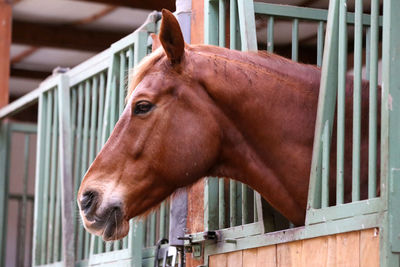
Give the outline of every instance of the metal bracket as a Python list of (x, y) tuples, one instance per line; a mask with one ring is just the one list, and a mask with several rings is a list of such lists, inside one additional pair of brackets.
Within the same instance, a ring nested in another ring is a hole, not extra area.
[(179, 240), (184, 240), (184, 249), (186, 253), (192, 253), (192, 254), (194, 258), (198, 258), (202, 256), (203, 247), (205, 242), (213, 242), (213, 243), (218, 241), (218, 235), (217, 231), (206, 231), (201, 234), (196, 236), (190, 235), (190, 234), (183, 237), (178, 237)]

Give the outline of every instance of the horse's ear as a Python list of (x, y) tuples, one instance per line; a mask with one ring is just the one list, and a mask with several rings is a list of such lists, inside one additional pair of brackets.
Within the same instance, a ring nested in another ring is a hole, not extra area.
[(159, 37), (161, 43), (169, 60), (170, 60), (172, 64), (179, 63), (183, 57), (184, 51), (184, 45), (185, 47), (183, 36), (178, 22), (174, 15), (169, 11), (163, 8), (162, 13), (162, 19)]
[(153, 33), (150, 34), (150, 35), (152, 39), (152, 51), (154, 51), (160, 47), (161, 45), (160, 40), (158, 36), (159, 35), (157, 35)]

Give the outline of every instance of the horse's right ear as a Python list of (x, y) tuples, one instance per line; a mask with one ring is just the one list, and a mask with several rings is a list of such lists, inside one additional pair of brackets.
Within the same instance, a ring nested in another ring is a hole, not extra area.
[(170, 60), (173, 65), (180, 62), (183, 56), (184, 52), (184, 45), (185, 47), (183, 36), (178, 22), (174, 15), (169, 11), (163, 8), (162, 13), (162, 19), (159, 37), (161, 43), (169, 60)]

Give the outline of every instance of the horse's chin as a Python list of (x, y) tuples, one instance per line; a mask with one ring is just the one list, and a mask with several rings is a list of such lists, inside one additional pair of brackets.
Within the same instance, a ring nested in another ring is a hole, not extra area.
[(110, 222), (104, 225), (100, 228), (95, 224), (97, 224), (96, 220), (92, 221), (84, 220), (84, 226), (86, 230), (90, 233), (101, 237), (105, 241), (112, 241), (119, 240), (123, 238), (128, 235), (129, 231), (129, 221), (123, 220), (119, 222)]

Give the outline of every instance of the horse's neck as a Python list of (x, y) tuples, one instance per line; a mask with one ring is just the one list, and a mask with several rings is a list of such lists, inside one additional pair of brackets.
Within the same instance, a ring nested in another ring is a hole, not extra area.
[[(196, 68), (202, 71), (196, 72), (211, 97), (221, 109), (226, 118), (224, 138), (225, 142), (222, 164), (215, 169), (215, 174), (235, 178), (247, 183), (262, 194), (274, 207), (281, 207), (280, 212), (299, 225), (303, 217), (308, 187), (308, 180), (311, 157), (318, 92), (318, 79), (319, 71), (312, 67), (282, 60), (278, 65), (273, 57), (258, 57), (254, 54), (235, 53), (232, 58), (223, 53), (229, 53), (224, 50), (222, 54), (206, 55), (201, 59), (196, 60)], [(299, 213), (290, 214), (297, 209)], [(284, 72), (278, 68), (285, 68)]]

